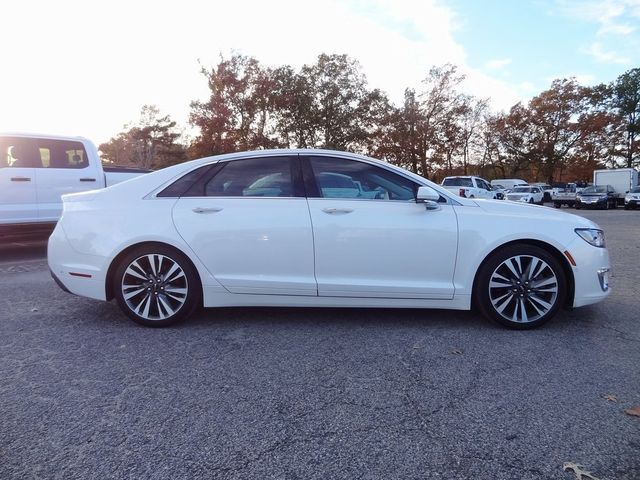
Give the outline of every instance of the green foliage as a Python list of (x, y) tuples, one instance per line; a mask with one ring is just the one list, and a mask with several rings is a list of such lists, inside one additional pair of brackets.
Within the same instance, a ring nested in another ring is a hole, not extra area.
[(613, 99), (612, 103), (618, 114), (622, 120), (626, 134), (624, 149), (623, 153), (627, 168), (637, 164), (640, 153), (640, 143), (638, 139), (640, 136), (640, 68), (635, 68), (624, 73), (615, 81), (612, 87), (613, 93)]
[(124, 126), (126, 130), (99, 146), (104, 161), (122, 166), (133, 166), (150, 169), (161, 168), (182, 162), (186, 159), (186, 148), (177, 141), (182, 134), (176, 129), (176, 122), (171, 120), (169, 116), (161, 116), (157, 107), (150, 105), (144, 105), (141, 110), (140, 118), (137, 124)]

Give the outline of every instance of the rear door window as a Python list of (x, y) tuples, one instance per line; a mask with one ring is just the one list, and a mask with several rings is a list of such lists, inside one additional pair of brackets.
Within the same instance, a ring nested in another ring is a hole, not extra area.
[(221, 169), (204, 186), (204, 196), (223, 197), (288, 197), (303, 196), (296, 192), (293, 167), (297, 167), (297, 157), (266, 157), (231, 161), (221, 164)]

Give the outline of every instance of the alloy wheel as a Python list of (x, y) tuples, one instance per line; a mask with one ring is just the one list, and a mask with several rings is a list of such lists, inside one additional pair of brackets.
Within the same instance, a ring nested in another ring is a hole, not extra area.
[(491, 275), (489, 285), (489, 298), (494, 309), (502, 317), (510, 322), (523, 323), (534, 322), (547, 314), (554, 306), (558, 298), (559, 284), (558, 279), (554, 271), (544, 260), (532, 255), (516, 255), (505, 260), (497, 266)]
[(183, 306), (186, 302), (189, 286), (186, 274), (182, 267), (174, 260), (166, 255), (158, 254), (148, 254), (138, 257), (129, 264), (122, 275), (121, 288), (122, 296), (127, 306), (132, 312), (146, 320), (164, 320), (175, 315)]

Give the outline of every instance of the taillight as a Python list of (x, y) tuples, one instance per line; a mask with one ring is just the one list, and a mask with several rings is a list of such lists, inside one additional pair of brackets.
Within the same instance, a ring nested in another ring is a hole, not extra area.
[(459, 196), (461, 197), (465, 197), (466, 198), (465, 190), (464, 188), (460, 188), (459, 192)]

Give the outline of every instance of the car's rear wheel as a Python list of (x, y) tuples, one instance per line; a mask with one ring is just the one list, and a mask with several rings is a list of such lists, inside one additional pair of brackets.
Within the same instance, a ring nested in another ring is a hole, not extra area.
[(567, 288), (565, 274), (559, 261), (545, 250), (534, 245), (512, 245), (498, 251), (485, 261), (477, 275), (474, 292), (476, 303), (482, 313), (488, 318), (496, 321), (507, 327), (517, 329), (530, 329), (540, 326), (554, 316), (565, 300)]
[(135, 249), (122, 258), (116, 269), (113, 282), (113, 289), (117, 302), (124, 313), (137, 323), (145, 326), (160, 327), (171, 325), (189, 316), (200, 303), (201, 291), (199, 277), (195, 268), (185, 255), (171, 248), (161, 245), (148, 245)]

